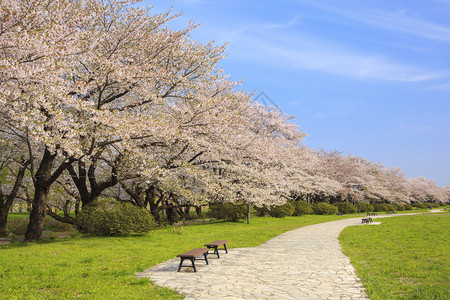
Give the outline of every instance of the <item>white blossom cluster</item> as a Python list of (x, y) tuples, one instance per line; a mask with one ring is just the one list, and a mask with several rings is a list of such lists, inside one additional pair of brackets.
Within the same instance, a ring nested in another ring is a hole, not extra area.
[[(151, 14), (151, 10), (133, 5), (136, 1), (58, 0), (2, 0), (0, 4), (0, 147), (15, 150), (10, 156), (2, 154), (2, 159), (18, 162), (17, 157), (31, 159), (30, 172), (35, 191), (33, 206), (47, 205), (50, 186), (62, 178), (72, 178), (72, 193), (85, 200), (94, 198), (107, 188), (119, 185), (145, 188), (153, 186), (186, 202), (200, 204), (212, 201), (251, 203), (258, 206), (279, 204), (291, 197), (344, 199), (364, 196), (365, 200), (381, 200), (393, 202), (426, 201), (448, 201), (448, 193), (425, 179), (405, 179), (399, 170), (386, 168), (358, 157), (347, 157), (335, 152), (316, 151), (301, 144), (305, 135), (290, 116), (275, 108), (255, 103), (251, 94), (237, 90), (240, 83), (231, 81), (217, 65), (223, 57), (226, 45), (200, 44), (190, 39), (190, 32), (197, 27), (193, 23), (181, 30), (171, 30), (166, 23), (178, 16), (171, 13)], [(362, 187), (359, 192), (351, 190), (352, 184)]]

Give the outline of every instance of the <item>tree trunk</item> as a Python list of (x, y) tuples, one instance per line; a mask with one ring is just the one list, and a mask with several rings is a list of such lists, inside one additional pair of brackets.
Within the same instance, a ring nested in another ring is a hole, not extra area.
[(25, 236), (25, 241), (38, 241), (42, 239), (42, 234), (46, 211), (48, 196), (50, 189), (44, 182), (42, 185), (36, 187), (35, 194), (32, 205), (32, 210), (31, 210), (29, 222)]
[(51, 185), (60, 177), (64, 170), (65, 170), (73, 163), (74, 159), (70, 158), (59, 165), (57, 169), (52, 173), (53, 165), (56, 158), (56, 153), (53, 154), (46, 148), (38, 169), (35, 175), (36, 180), (34, 185), (35, 189), (34, 197), (32, 203), (32, 209), (31, 209), (29, 222), (25, 236), (25, 241), (38, 241), (42, 239), (42, 233), (46, 212), (48, 197)]
[(200, 217), (202, 213), (202, 207), (200, 206), (196, 206), (195, 208), (197, 216)]
[[(80, 197), (82, 209), (83, 208), (88, 205), (91, 205), (96, 202), (103, 191), (111, 187), (115, 186), (118, 182), (117, 173), (117, 169), (114, 167), (111, 168), (111, 173), (109, 179), (103, 182), (98, 183), (95, 176), (96, 165), (95, 165), (98, 161), (94, 160), (86, 171), (86, 166), (84, 162), (80, 161), (78, 163), (78, 174), (76, 173), (74, 168), (70, 165), (68, 168), (70, 175), (78, 190)], [(88, 187), (87, 179), (89, 179), (89, 185)]]
[[(161, 222), (160, 216), (159, 214), (160, 210), (159, 203), (160, 203), (162, 199), (158, 201), (156, 201), (156, 191), (155, 187), (151, 186), (146, 191), (146, 203), (149, 203), (150, 209), (150, 211), (154, 218), (157, 223), (160, 224)], [(161, 198), (163, 197), (162, 195)]]
[(166, 214), (169, 224), (171, 224), (171, 225), (178, 222), (178, 215), (176, 209), (173, 204), (166, 201)]
[(185, 219), (189, 219), (190, 217), (190, 212), (191, 206), (186, 206), (184, 209), (184, 217)]
[(25, 236), (25, 241), (38, 241), (42, 239), (42, 233), (46, 211), (48, 196), (50, 190), (51, 180), (50, 182), (51, 173), (56, 156), (56, 154), (51, 154), (48, 149), (45, 149), (44, 154), (39, 167), (35, 175), (36, 179), (35, 186), (35, 194), (33, 199), (29, 222)]
[(0, 211), (0, 238), (1, 236), (5, 236), (7, 235), (6, 228), (7, 221), (8, 211), (6, 210), (2, 207)]

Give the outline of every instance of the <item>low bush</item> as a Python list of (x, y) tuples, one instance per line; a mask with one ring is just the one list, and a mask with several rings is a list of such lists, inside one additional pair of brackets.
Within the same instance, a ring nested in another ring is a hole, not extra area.
[(262, 207), (255, 207), (256, 216), (260, 217), (264, 217), (269, 215), (270, 214), (270, 210), (269, 207), (265, 206), (260, 206)]
[(315, 204), (314, 203), (313, 208), (314, 214), (321, 215), (330, 215), (335, 214), (338, 212), (338, 208), (335, 206), (324, 202), (320, 202)]
[(392, 204), (395, 208), (395, 210), (400, 211), (404, 211), (405, 209), (404, 205), (395, 203), (393, 204)]
[(339, 212), (346, 214), (350, 213), (354, 213), (358, 212), (358, 208), (354, 205), (352, 203), (346, 202), (338, 202), (333, 204), (337, 207)]
[(304, 201), (291, 201), (293, 202), (289, 202), (293, 205), (294, 209), (293, 216), (301, 216), (309, 214), (313, 214), (314, 211), (313, 210), (312, 205)]
[(390, 211), (394, 211), (396, 210), (394, 206), (394, 205), (386, 203), (375, 203), (374, 205), (373, 203), (374, 210), (375, 212)]
[(364, 202), (362, 202), (361, 204), (360, 202), (361, 212), (373, 212), (374, 210), (374, 208), (372, 204)]
[(131, 233), (136, 233), (147, 232), (156, 226), (153, 216), (146, 210), (140, 207), (135, 206), (127, 202), (117, 202), (110, 200), (105, 200), (94, 206), (85, 207), (78, 215), (76, 221), (78, 228), (81, 232), (104, 236), (119, 236), (128, 235)]
[(212, 203), (209, 205), (210, 211), (207, 213), (210, 217), (223, 220), (235, 222), (246, 217), (247, 209), (246, 205), (230, 203)]
[(282, 205), (278, 205), (270, 207), (269, 212), (269, 214), (270, 216), (279, 218), (293, 215), (294, 211), (295, 210), (293, 205), (289, 202), (286, 202), (286, 203)]
[(29, 220), (29, 218), (8, 218), (6, 228), (7, 233), (9, 233), (15, 235), (25, 235), (27, 228)]
[(412, 206), (418, 208), (422, 209), (426, 209), (428, 207), (424, 204), (419, 202), (416, 202), (412, 204)]
[(412, 210), (413, 208), (414, 207), (410, 204), (405, 204), (403, 206), (405, 211), (406, 210)]

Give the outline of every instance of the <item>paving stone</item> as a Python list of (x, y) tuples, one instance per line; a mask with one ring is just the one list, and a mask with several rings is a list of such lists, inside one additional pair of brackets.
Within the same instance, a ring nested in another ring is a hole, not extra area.
[[(361, 225), (361, 218), (336, 221), (308, 226), (293, 230), (282, 234), (268, 241), (257, 247), (228, 249), (228, 254), (221, 255), (220, 259), (211, 259), (209, 265), (196, 264), (198, 272), (194, 273), (191, 269), (183, 268), (181, 272), (177, 272), (179, 260), (173, 259), (136, 274), (139, 277), (149, 277), (157, 285), (173, 288), (185, 295), (187, 299), (208, 299), (214, 296), (225, 299), (367, 299), (363, 286), (348, 258), (342, 253), (338, 238), (341, 231), (348, 226)], [(380, 218), (385, 216), (373, 217)]]

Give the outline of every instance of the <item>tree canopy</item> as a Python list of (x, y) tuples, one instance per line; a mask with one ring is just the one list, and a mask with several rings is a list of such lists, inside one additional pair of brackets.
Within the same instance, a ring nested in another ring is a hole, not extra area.
[[(44, 216), (55, 203), (51, 198), (55, 191), (66, 194), (65, 200), (77, 202), (77, 211), (84, 206), (95, 203), (98, 197), (119, 188), (119, 198), (157, 213), (161, 205), (200, 205), (211, 202), (229, 202), (250, 203), (258, 206), (279, 204), (289, 198), (324, 199), (352, 199), (363, 196), (365, 200), (396, 202), (425, 201), (448, 201), (448, 192), (426, 179), (406, 179), (399, 169), (389, 169), (361, 158), (344, 156), (338, 152), (317, 151), (301, 144), (305, 136), (293, 118), (277, 108), (259, 104), (252, 99), (252, 94), (239, 89), (240, 82), (232, 82), (218, 64), (223, 57), (226, 45), (202, 44), (192, 40), (189, 33), (197, 27), (193, 23), (181, 30), (171, 30), (167, 23), (178, 16), (170, 11), (153, 15), (150, 8), (137, 8), (134, 1), (58, 0), (7, 0), (0, 3), (0, 136), (2, 179), (1, 206), (8, 212), (11, 199), (32, 189), (32, 207), (26, 240), (41, 239)], [(352, 190), (352, 184), (362, 187), (358, 193)]]

